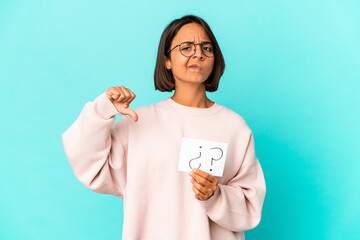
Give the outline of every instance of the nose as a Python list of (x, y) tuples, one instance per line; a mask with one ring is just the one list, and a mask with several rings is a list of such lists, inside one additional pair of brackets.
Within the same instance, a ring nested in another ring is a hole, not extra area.
[(203, 51), (202, 53), (201, 45), (195, 45), (195, 53), (196, 54), (192, 55), (200, 58), (204, 58)]

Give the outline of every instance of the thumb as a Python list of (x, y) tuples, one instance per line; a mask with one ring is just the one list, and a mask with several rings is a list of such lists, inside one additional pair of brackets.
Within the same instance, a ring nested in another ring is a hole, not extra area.
[(135, 122), (138, 121), (138, 117), (137, 113), (133, 110), (129, 108), (123, 110), (124, 114), (131, 116), (132, 118)]

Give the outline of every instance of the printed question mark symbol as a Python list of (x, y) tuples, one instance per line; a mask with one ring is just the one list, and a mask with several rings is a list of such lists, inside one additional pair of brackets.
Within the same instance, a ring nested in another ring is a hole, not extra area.
[[(192, 170), (193, 169), (191, 165), (191, 162), (197, 160), (195, 159), (199, 159), (201, 156), (201, 149), (200, 151), (200, 156), (192, 159), (189, 161), (189, 166)], [(196, 168), (200, 169), (201, 165), (201, 163), (199, 163), (199, 167)], [(203, 146), (199, 146), (200, 150), (202, 147)]]
[[(214, 148), (210, 148), (210, 150), (215, 149), (217, 149), (221, 151), (221, 155), (218, 159), (212, 158), (211, 159), (211, 167), (213, 164), (214, 159), (216, 161), (217, 161), (221, 159), (223, 155), (223, 150), (221, 148), (217, 147), (212, 147)], [(212, 169), (209, 170), (212, 171)]]

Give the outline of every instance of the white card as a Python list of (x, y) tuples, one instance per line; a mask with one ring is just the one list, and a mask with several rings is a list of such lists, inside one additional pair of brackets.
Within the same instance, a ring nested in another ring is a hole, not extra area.
[(201, 140), (202, 139), (187, 138), (183, 137), (182, 139), (180, 153), (178, 168), (179, 171), (190, 172), (193, 168), (197, 168), (214, 176), (222, 176), (225, 163), (226, 155), (227, 151), (228, 143), (211, 141)]

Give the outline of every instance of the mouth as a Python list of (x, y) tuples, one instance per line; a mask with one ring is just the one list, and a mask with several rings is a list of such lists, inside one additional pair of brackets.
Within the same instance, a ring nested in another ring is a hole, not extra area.
[(189, 69), (197, 71), (198, 71), (202, 68), (198, 65), (194, 65), (196, 64), (189, 66)]

